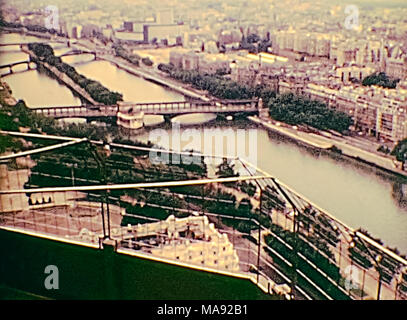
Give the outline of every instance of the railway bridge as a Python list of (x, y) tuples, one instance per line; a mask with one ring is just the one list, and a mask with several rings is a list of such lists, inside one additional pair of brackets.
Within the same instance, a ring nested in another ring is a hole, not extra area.
[(264, 109), (261, 99), (251, 99), (247, 100), (218, 100), (206, 101), (194, 100), (190, 101), (166, 102), (130, 103), (126, 102), (113, 105), (89, 105), (71, 106), (39, 107), (30, 109), (38, 114), (55, 118), (82, 118), (105, 117), (116, 117), (122, 114), (130, 116), (142, 113), (146, 115), (175, 115), (193, 113), (220, 113), (224, 114), (245, 113), (259, 113)]

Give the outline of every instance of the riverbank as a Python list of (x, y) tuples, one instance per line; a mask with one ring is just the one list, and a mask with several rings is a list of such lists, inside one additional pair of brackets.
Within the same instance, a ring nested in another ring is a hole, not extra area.
[(263, 120), (255, 116), (249, 116), (248, 119), (254, 123), (259, 124), (270, 130), (302, 144), (303, 145), (312, 147), (320, 149), (329, 149), (333, 147), (333, 144), (320, 138), (322, 138), (314, 134), (310, 134), (296, 130), (282, 127)]
[[(407, 178), (407, 172), (400, 169), (401, 165), (398, 161), (386, 156), (366, 150), (354, 145), (345, 138), (335, 137), (331, 138), (313, 133), (309, 133), (289, 127), (285, 124), (280, 126), (260, 119), (256, 117), (249, 116), (248, 119), (254, 123), (259, 124), (272, 131), (282, 135), (305, 146), (322, 150), (334, 150), (344, 156), (376, 167), (384, 170), (390, 173), (402, 176)], [(121, 68), (135, 75), (154, 82), (176, 90), (182, 89), (180, 92), (185, 95), (185, 90), (191, 93), (190, 89), (183, 88), (183, 83), (168, 77), (161, 73), (154, 76), (137, 68), (128, 66), (128, 63), (121, 64), (116, 61), (106, 59)], [(212, 98), (200, 93), (197, 98), (204, 100), (209, 100)], [(173, 85), (168, 84), (173, 83)]]
[[(346, 157), (372, 165), (388, 172), (402, 176), (407, 178), (407, 173), (400, 169), (400, 164), (396, 161), (389, 157), (378, 154), (371, 151), (365, 150), (345, 138), (335, 137), (328, 137), (312, 133), (307, 133), (284, 124), (279, 125), (274, 122), (264, 121), (256, 117), (249, 117), (249, 120), (257, 124), (259, 124), (272, 131), (282, 135), (303, 145), (320, 150), (334, 150)], [(169, 80), (153, 71), (145, 70), (147, 68), (133, 67), (127, 62), (123, 62), (118, 58), (112, 58), (105, 56), (101, 59), (109, 62), (131, 74), (174, 90), (179, 92), (185, 95), (203, 100), (210, 100), (206, 95), (196, 93), (184, 87), (175, 80)]]
[[(407, 173), (399, 168), (399, 163), (388, 157), (369, 151), (364, 150), (348, 141), (346, 139), (330, 138), (285, 127), (262, 121), (257, 118), (257, 120), (250, 120), (262, 125), (268, 129), (283, 135), (306, 146), (319, 149), (330, 149), (334, 146), (341, 151), (342, 155), (358, 160), (385, 170), (406, 177)], [(144, 67), (135, 67), (119, 58), (108, 55), (102, 55), (97, 58), (105, 60), (132, 74), (147, 80), (153, 82), (190, 97), (205, 100), (210, 100), (206, 94), (192, 89), (180, 82), (167, 77), (162, 73), (152, 68)], [(78, 93), (95, 105), (95, 101), (81, 88), (68, 77), (60, 72), (55, 67), (43, 65), (51, 72), (67, 86), (72, 90)]]
[(335, 139), (322, 136), (313, 133), (309, 133), (285, 127), (279, 126), (258, 118), (259, 117), (248, 116), (249, 120), (266, 128), (267, 129), (284, 136), (305, 146), (315, 148), (319, 150), (335, 150), (342, 155), (365, 163), (379, 168), (391, 173), (407, 177), (407, 172), (404, 171), (398, 168), (399, 163), (398, 162), (387, 157), (376, 154), (351, 145), (349, 141), (344, 138), (335, 137)]

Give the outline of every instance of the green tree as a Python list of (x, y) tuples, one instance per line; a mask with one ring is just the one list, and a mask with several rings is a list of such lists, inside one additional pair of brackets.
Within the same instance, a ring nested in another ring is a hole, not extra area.
[(396, 88), (397, 84), (400, 80), (401, 79), (395, 79), (391, 78), (384, 73), (384, 72), (380, 72), (378, 73), (374, 73), (366, 77), (362, 80), (362, 84), (365, 86), (377, 85), (386, 88)]
[(151, 59), (147, 57), (141, 59), (143, 63), (144, 64), (148, 66), (152, 66), (153, 65), (153, 61), (151, 61)]
[(227, 158), (223, 158), (222, 162), (219, 166), (218, 164), (216, 174), (219, 178), (230, 177), (236, 177), (240, 175), (234, 171), (234, 164), (231, 164), (229, 160)]
[(391, 155), (395, 156), (397, 160), (402, 162), (403, 164), (403, 169), (404, 171), (407, 159), (407, 138), (405, 138), (397, 143), (397, 144), (394, 148), (391, 153)]

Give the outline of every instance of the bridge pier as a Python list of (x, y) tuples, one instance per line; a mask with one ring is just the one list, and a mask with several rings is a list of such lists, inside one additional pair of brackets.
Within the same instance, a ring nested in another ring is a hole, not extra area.
[(117, 112), (117, 120), (116, 124), (119, 126), (124, 127), (128, 129), (139, 129), (143, 127), (144, 127), (144, 114), (143, 112), (125, 113)]
[(267, 121), (271, 119), (270, 117), (269, 110), (268, 108), (263, 106), (263, 103), (262, 98), (259, 98), (258, 102), (258, 106), (259, 118)]

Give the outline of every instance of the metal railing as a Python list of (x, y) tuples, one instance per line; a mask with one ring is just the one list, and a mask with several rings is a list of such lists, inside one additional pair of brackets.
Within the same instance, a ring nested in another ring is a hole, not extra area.
[[(99, 247), (105, 239), (114, 239), (118, 251), (139, 255), (209, 271), (244, 276), (251, 279), (265, 291), (285, 293), (297, 299), (407, 299), (407, 261), (397, 252), (390, 250), (362, 230), (355, 230), (343, 223), (279, 180), (239, 158), (204, 155), (195, 153), (158, 150), (176, 156), (188, 155), (196, 158), (194, 164), (156, 164), (148, 158), (151, 148), (111, 143), (108, 152), (101, 142), (73, 139), (76, 143), (65, 143), (54, 146), (38, 146), (37, 150), (1, 157), (0, 227), (86, 245)], [(226, 160), (238, 172), (240, 176), (219, 178), (215, 173), (220, 163)], [(34, 138), (38, 140), (38, 135), (27, 135), (26, 139)], [(229, 259), (236, 261), (236, 265), (225, 263)], [(223, 245), (228, 253), (222, 255)]]

